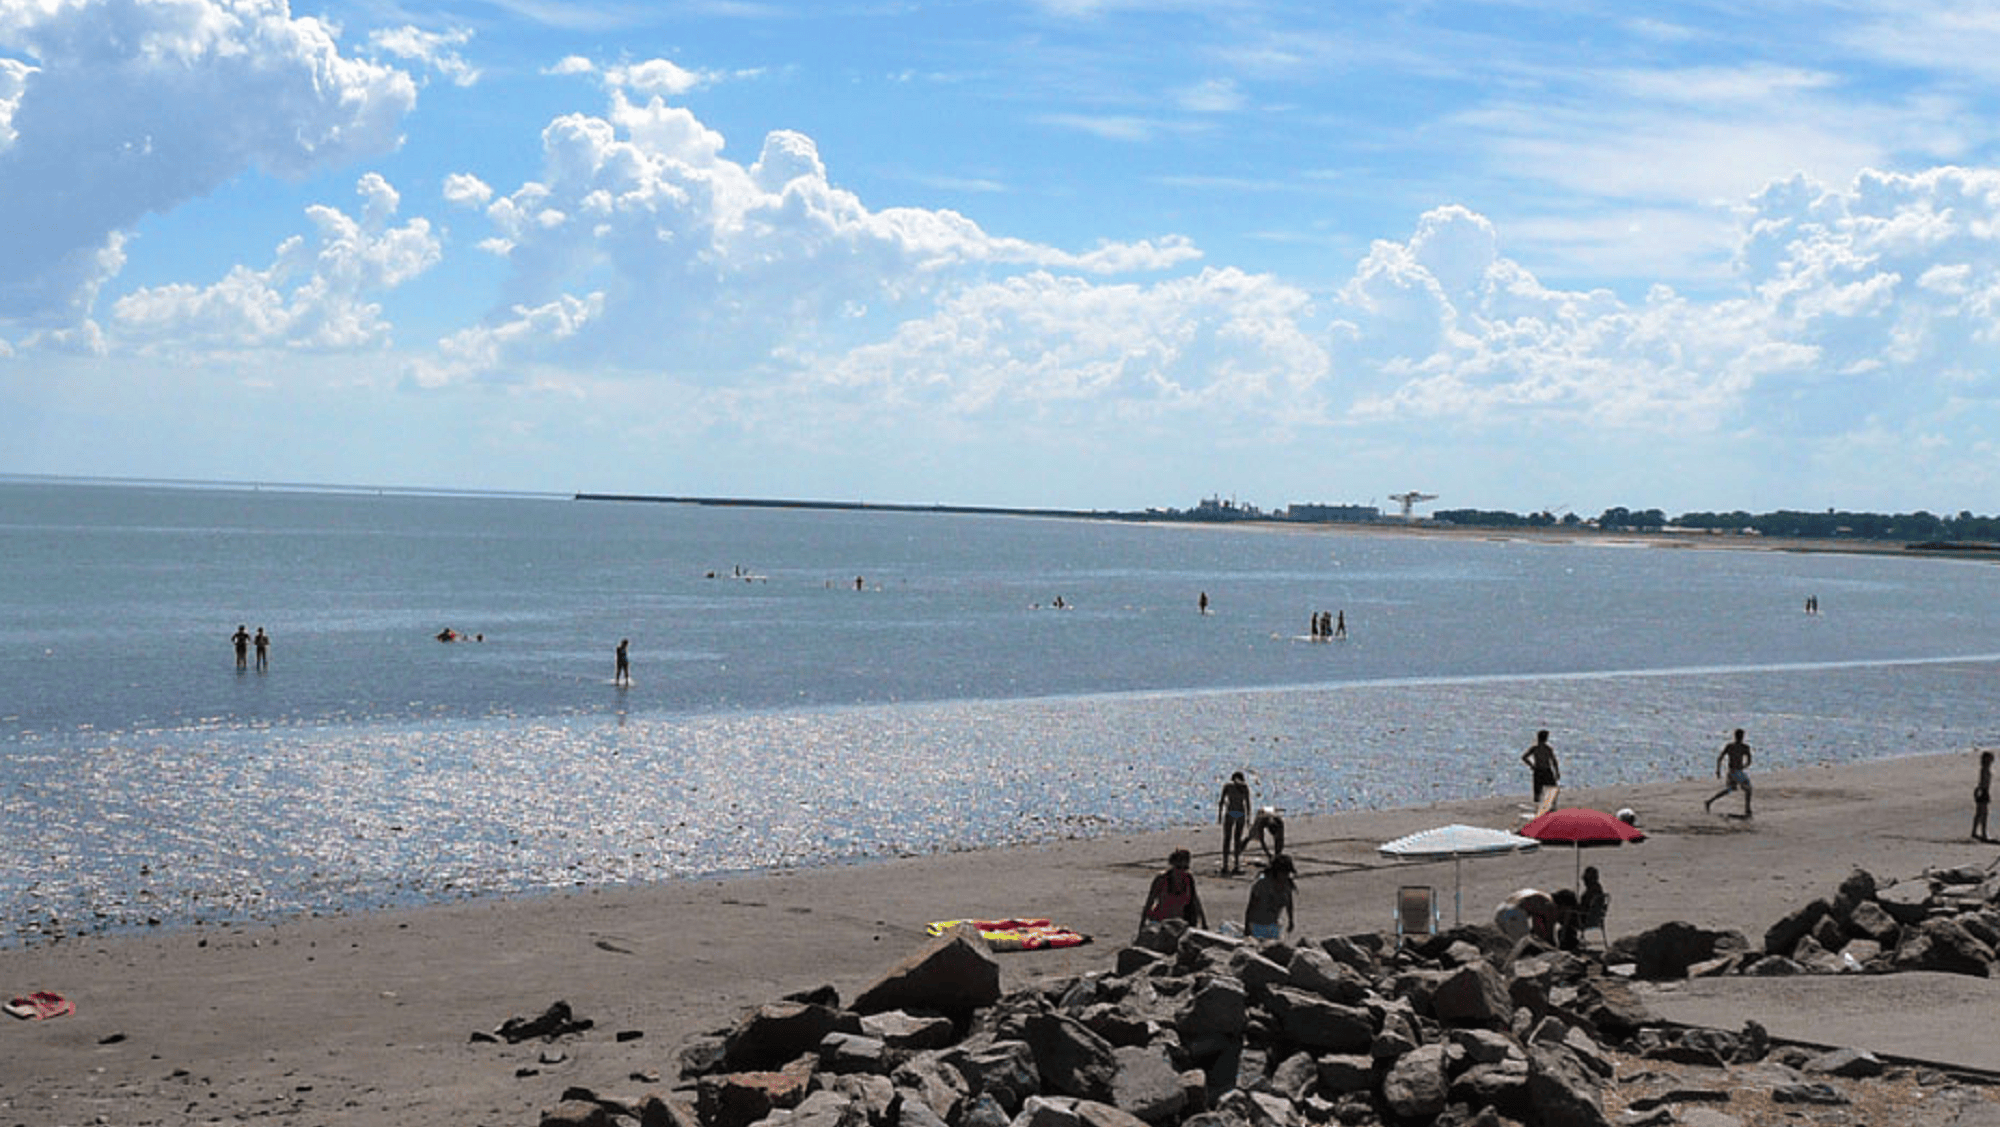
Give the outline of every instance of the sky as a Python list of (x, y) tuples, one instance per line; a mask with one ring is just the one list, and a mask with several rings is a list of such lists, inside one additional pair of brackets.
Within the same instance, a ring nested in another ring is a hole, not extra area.
[(1317, 0), (344, 0), (0, 0), (0, 473), (1075, 508), (1188, 507), (1211, 495), (1256, 505), (1379, 504), (1409, 489), (1438, 495), (1424, 507), (1566, 512), (1821, 509), (1995, 513), (2000, 488), (2000, 10), (1940, 0), (1771, 0), (1762, 3), (1458, 0), (1333, 4)]

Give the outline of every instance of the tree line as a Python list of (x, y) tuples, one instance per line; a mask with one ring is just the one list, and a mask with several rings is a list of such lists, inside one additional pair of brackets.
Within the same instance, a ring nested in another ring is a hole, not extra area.
[(1892, 514), (1827, 510), (1820, 512), (1785, 510), (1755, 514), (1740, 510), (1728, 512), (1689, 512), (1670, 518), (1658, 508), (1635, 510), (1620, 506), (1608, 508), (1593, 521), (1572, 512), (1559, 516), (1548, 511), (1526, 514), (1492, 510), (1460, 509), (1435, 511), (1433, 521), (1475, 527), (1577, 527), (1589, 525), (1608, 531), (1660, 531), (1668, 529), (1781, 537), (1900, 541), (1908, 543), (1968, 544), (2000, 542), (2000, 516), (1979, 516), (1965, 510), (1954, 516), (1941, 516), (1925, 511)]

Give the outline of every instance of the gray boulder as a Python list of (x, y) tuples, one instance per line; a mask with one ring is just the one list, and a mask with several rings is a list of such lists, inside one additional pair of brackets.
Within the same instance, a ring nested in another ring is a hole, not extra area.
[(1169, 1121), (1180, 1115), (1188, 1105), (1188, 1093), (1182, 1077), (1174, 1068), (1165, 1052), (1155, 1048), (1121, 1047), (1114, 1050), (1115, 1070), (1111, 1085), (1111, 1103), (1120, 1110), (1149, 1123)]
[(1064, 1095), (1103, 1102), (1111, 1100), (1113, 1079), (1117, 1071), (1117, 1061), (1110, 1043), (1075, 1019), (1057, 1014), (1039, 1014), (1028, 1018), (1024, 1024), (1025, 1039), (1032, 1052), (1036, 1069), (1045, 1085)]
[(1435, 1044), (1420, 1047), (1398, 1058), (1385, 1075), (1382, 1082), (1383, 1100), (1397, 1116), (1407, 1119), (1430, 1119), (1442, 1112), (1448, 1100), (1449, 1088), (1445, 1065), (1445, 1045)]
[(992, 1005), (1001, 998), (1000, 966), (976, 931), (963, 925), (937, 937), (874, 981), (855, 998), (852, 1009), (859, 1014), (874, 1014), (892, 1010), (929, 1010), (952, 1014)]
[(1374, 1040), (1377, 1027), (1368, 1011), (1359, 1007), (1339, 1005), (1314, 994), (1288, 988), (1271, 990), (1270, 1007), (1276, 1018), (1281, 1035), (1297, 1044), (1311, 1049), (1338, 1052), (1357, 1052), (1368, 1048)]

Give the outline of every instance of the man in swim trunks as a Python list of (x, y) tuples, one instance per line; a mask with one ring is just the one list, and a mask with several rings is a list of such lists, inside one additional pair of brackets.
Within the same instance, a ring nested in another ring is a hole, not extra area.
[(260, 671), (266, 670), (268, 666), (268, 651), (270, 639), (261, 625), (256, 631), (253, 639), (256, 668)]
[(615, 657), (614, 684), (630, 685), (629, 644), (629, 639), (621, 639), (616, 648)]
[(247, 668), (248, 660), (248, 649), (251, 637), (245, 624), (240, 624), (236, 632), (230, 637), (234, 648), (236, 668), (242, 670)]
[(1744, 730), (1736, 729), (1731, 741), (1723, 747), (1717, 758), (1716, 773), (1718, 778), (1724, 777), (1725, 764), (1727, 768), (1726, 787), (1703, 802), (1705, 811), (1710, 809), (1714, 801), (1738, 790), (1742, 792), (1744, 805), (1743, 816), (1747, 818), (1752, 816), (1752, 786), (1746, 771), (1752, 759), (1751, 750), (1744, 741)]
[(1273, 858), (1253, 884), (1245, 908), (1244, 929), (1252, 937), (1258, 939), (1277, 939), (1281, 937), (1278, 921), (1281, 911), (1286, 918), (1285, 929), (1295, 928), (1295, 868), (1290, 856), (1280, 853)]
[(1222, 828), (1223, 843), (1222, 854), (1222, 873), (1230, 872), (1232, 854), (1235, 860), (1235, 872), (1241, 872), (1241, 852), (1247, 836), (1246, 821), (1251, 802), (1251, 794), (1243, 773), (1239, 771), (1233, 773), (1228, 783), (1224, 785), (1218, 800), (1218, 821)]
[(1533, 798), (1538, 807), (1541, 803), (1544, 790), (1558, 786), (1560, 777), (1560, 769), (1556, 755), (1549, 743), (1549, 733), (1546, 729), (1537, 732), (1536, 743), (1523, 753), (1522, 762), (1530, 767), (1532, 776)]

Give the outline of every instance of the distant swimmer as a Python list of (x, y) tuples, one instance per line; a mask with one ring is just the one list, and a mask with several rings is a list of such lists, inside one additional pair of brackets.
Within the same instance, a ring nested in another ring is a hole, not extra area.
[(1549, 731), (1541, 730), (1537, 732), (1536, 743), (1524, 752), (1520, 760), (1531, 769), (1534, 802), (1539, 806), (1545, 790), (1557, 787), (1560, 779), (1560, 767), (1555, 753), (1549, 743)]
[(241, 623), (231, 638), (234, 649), (236, 667), (239, 671), (246, 669), (248, 664), (248, 649), (251, 638), (246, 625)]
[(1198, 601), (1198, 613), (1202, 615), (1206, 615), (1210, 613), (1209, 606), (1209, 599), (1205, 591), (1200, 593)]
[(857, 576), (854, 581), (854, 587), (856, 591), (861, 591), (865, 589), (865, 585), (863, 577)]
[(1343, 639), (1347, 637), (1347, 629), (1344, 617), (1344, 611), (1337, 612), (1332, 637)]
[(1055, 609), (1068, 609), (1068, 605), (1063, 596), (1059, 594), (1054, 599), (1052, 605)]
[(451, 628), (448, 627), (443, 629), (435, 636), (436, 640), (442, 643), (453, 643), (459, 640), (463, 636)]
[(629, 638), (620, 640), (615, 651), (615, 661), (614, 684), (630, 686), (629, 648)]
[(255, 663), (257, 670), (262, 671), (268, 669), (268, 651), (270, 640), (263, 627), (259, 626), (256, 630), (253, 640), (255, 656)]
[(1747, 771), (1752, 759), (1751, 751), (1744, 739), (1744, 729), (1736, 729), (1730, 742), (1723, 747), (1717, 758), (1715, 771), (1718, 778), (1724, 778), (1725, 766), (1727, 771), (1725, 788), (1703, 802), (1705, 811), (1710, 809), (1714, 801), (1740, 789), (1743, 796), (1743, 817), (1752, 817), (1752, 787)]

